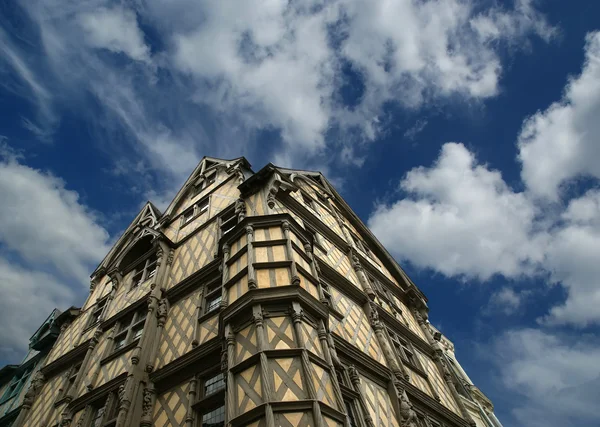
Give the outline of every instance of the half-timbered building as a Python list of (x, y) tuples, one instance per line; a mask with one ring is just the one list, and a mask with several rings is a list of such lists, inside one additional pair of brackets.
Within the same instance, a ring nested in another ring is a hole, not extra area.
[[(494, 410), (490, 402), (471, 384), (462, 370), (441, 334), (429, 325), (427, 299), (321, 173), (266, 166), (255, 173), (246, 159), (223, 160), (205, 157), (163, 213), (148, 202), (92, 274), (89, 298), (65, 324), (43, 364), (28, 406), (22, 409), (14, 426), (66, 427), (153, 426), (158, 427), (275, 426), (359, 427), (390, 426), (434, 427), (499, 426), (495, 417), (480, 415)], [(487, 404), (476, 404), (480, 394)]]

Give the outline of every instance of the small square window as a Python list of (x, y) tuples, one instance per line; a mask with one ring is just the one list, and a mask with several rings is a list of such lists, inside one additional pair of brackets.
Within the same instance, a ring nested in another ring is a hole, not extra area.
[(219, 373), (205, 380), (204, 385), (204, 397), (209, 395), (225, 388), (225, 382), (223, 373)]
[(225, 410), (224, 405), (217, 408), (211, 410), (203, 414), (201, 420), (201, 427), (220, 427), (224, 426)]
[(183, 217), (183, 223), (186, 224), (190, 222), (194, 217), (195, 213), (194, 207), (191, 208), (184, 212)]
[(215, 294), (217, 295), (212, 296), (207, 299), (206, 309), (206, 313), (212, 312), (220, 307), (220, 302), (221, 304), (222, 297), (221, 293)]
[(358, 427), (359, 425), (357, 421), (358, 417), (357, 418), (354, 402), (347, 398), (344, 398), (344, 403), (347, 415), (348, 423), (349, 427)]
[(222, 236), (234, 229), (238, 222), (238, 218), (234, 211), (233, 210), (230, 214), (225, 217), (222, 218), (221, 228), (222, 232)]
[(207, 197), (205, 200), (201, 201), (198, 205), (198, 211), (201, 215), (202, 214), (208, 210), (209, 204), (209, 200)]
[(108, 298), (104, 298), (96, 303), (96, 305), (93, 309), (91, 314), (89, 326), (91, 326), (99, 322), (103, 312), (105, 306)]
[(202, 184), (202, 189), (208, 188), (210, 186), (215, 182), (216, 176), (216, 172), (214, 172), (207, 176), (206, 176)]
[(311, 209), (311, 210), (316, 211), (314, 204), (314, 202), (310, 197), (303, 193), (302, 194), (302, 199), (304, 204)]

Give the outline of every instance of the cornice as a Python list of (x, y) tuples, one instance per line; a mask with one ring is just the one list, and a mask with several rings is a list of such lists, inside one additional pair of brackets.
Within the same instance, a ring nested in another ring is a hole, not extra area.
[(447, 422), (451, 422), (453, 426), (464, 427), (470, 427), (469, 423), (460, 416), (455, 413), (407, 381), (403, 379), (399, 379), (401, 382), (412, 404), (418, 407), (426, 408), (429, 413), (435, 414), (437, 418), (442, 418)]
[(203, 359), (202, 367), (207, 366), (206, 359), (210, 354), (214, 353), (216, 364), (219, 362), (221, 349), (221, 337), (216, 337), (195, 348), (173, 361), (150, 374), (150, 380), (156, 385), (157, 389), (164, 390), (178, 379), (184, 379), (194, 375), (198, 369), (194, 370), (185, 368), (190, 368), (197, 362)]
[(72, 350), (66, 353), (50, 363), (46, 365), (40, 369), (41, 373), (47, 378), (51, 377), (57, 372), (62, 370), (66, 366), (71, 366), (73, 362), (79, 359), (84, 357), (89, 345), (91, 338), (82, 343)]
[(405, 325), (377, 304), (377, 309), (380, 319), (384, 321), (387, 326), (391, 326), (393, 330), (398, 331), (405, 337), (409, 339), (413, 345), (419, 349), (422, 352), (431, 357), (434, 355), (433, 350), (431, 346), (418, 335), (411, 330)]

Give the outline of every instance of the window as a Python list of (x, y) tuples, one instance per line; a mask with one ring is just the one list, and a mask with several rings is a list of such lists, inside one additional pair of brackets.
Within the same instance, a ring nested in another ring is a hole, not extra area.
[(87, 426), (92, 427), (112, 427), (116, 426), (119, 409), (118, 397), (116, 392), (111, 392), (106, 398), (99, 401), (92, 405), (92, 413)]
[(344, 398), (344, 403), (347, 415), (347, 418), (349, 427), (358, 427), (359, 425), (357, 421), (358, 418), (356, 414), (356, 410), (354, 405), (355, 405), (353, 401), (347, 398)]
[(219, 293), (207, 299), (206, 313), (212, 312), (213, 311), (219, 308), (221, 300), (222, 300), (222, 295)]
[(155, 276), (157, 268), (157, 258), (155, 254), (153, 254), (139, 265), (136, 269), (134, 274), (132, 278), (132, 282), (131, 289), (138, 287), (142, 283), (150, 279)]
[(205, 298), (203, 314), (204, 315), (220, 309), (220, 305), (222, 298), (222, 289), (220, 284), (214, 284), (212, 285), (207, 285), (205, 293)]
[(126, 317), (121, 321), (119, 323), (117, 329), (117, 333), (114, 337), (114, 351), (118, 350), (140, 338), (142, 334), (147, 313), (146, 307), (142, 307), (142, 308)]
[(204, 397), (216, 392), (225, 388), (225, 382), (223, 373), (220, 373), (208, 378), (204, 381), (204, 394), (203, 392)]
[(400, 337), (396, 334), (390, 331), (388, 331), (395, 349), (399, 357), (406, 363), (411, 366), (419, 368), (418, 361), (417, 357), (408, 342)]
[(224, 405), (223, 405), (202, 414), (200, 427), (220, 427), (224, 426), (225, 413), (225, 409)]
[(105, 306), (107, 301), (107, 297), (103, 299), (98, 301), (97, 302), (91, 313), (90, 322), (88, 326), (91, 326), (97, 324), (100, 320)]
[(209, 201), (208, 197), (195, 204), (184, 212), (182, 216), (183, 220), (182, 221), (182, 226), (187, 224), (191, 221), (196, 217), (203, 214), (208, 210), (209, 206)]
[(76, 380), (79, 371), (81, 367), (81, 363), (79, 363), (71, 368), (69, 372), (69, 376), (67, 382), (64, 387), (63, 393), (63, 397), (67, 396)]
[(301, 193), (303, 202), (306, 206), (315, 212), (317, 212), (314, 202), (310, 197), (303, 193)]
[(331, 304), (332, 300), (331, 292), (328, 284), (327, 284), (322, 281), (320, 282), (321, 286), (323, 294), (323, 295), (327, 301)]
[(216, 172), (213, 172), (205, 177), (204, 181), (202, 183), (202, 190), (207, 188), (215, 182), (216, 176)]
[(23, 387), (27, 382), (33, 370), (34, 366), (33, 365), (26, 368), (20, 373), (15, 376), (7, 389), (0, 400), (0, 404), (4, 402), (11, 399), (19, 394)]
[(234, 229), (238, 222), (238, 217), (233, 209), (228, 215), (224, 216), (221, 220), (221, 227), (222, 235), (224, 235)]

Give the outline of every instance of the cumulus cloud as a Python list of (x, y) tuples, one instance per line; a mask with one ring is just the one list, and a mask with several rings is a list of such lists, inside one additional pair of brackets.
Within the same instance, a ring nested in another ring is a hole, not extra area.
[[(507, 185), (499, 172), (477, 161), (475, 155), (462, 144), (444, 143), (436, 162), (429, 167), (418, 167), (408, 172), (400, 182), (400, 198), (377, 206), (369, 220), (369, 226), (400, 262), (406, 260), (421, 268), (428, 268), (448, 276), (485, 282), (498, 274), (516, 283), (520, 277), (535, 278), (535, 283), (560, 284), (566, 291), (566, 298), (551, 305), (545, 315), (538, 319), (537, 329), (509, 329), (492, 341), (491, 353), (498, 363), (505, 394), (519, 396), (513, 414), (520, 425), (534, 426), (596, 425), (600, 420), (597, 410), (597, 397), (600, 392), (600, 369), (596, 366), (600, 351), (598, 334), (582, 332), (600, 324), (600, 314), (597, 308), (600, 303), (600, 265), (596, 259), (600, 249), (600, 193), (595, 179), (585, 193), (558, 204), (547, 201), (563, 201), (565, 194), (559, 191), (570, 179), (583, 175), (599, 178), (593, 160), (599, 158), (594, 138), (598, 132), (595, 112), (600, 101), (597, 78), (599, 33), (590, 33), (586, 40), (586, 56), (581, 75), (568, 81), (563, 99), (525, 121), (518, 142), (525, 191), (517, 191)], [(494, 290), (484, 314), (512, 314), (525, 308), (535, 290), (506, 288)]]
[(0, 152), (0, 199), (0, 273), (0, 321), (4, 326), (0, 336), (0, 356), (14, 361), (26, 348), (28, 338), (55, 307), (61, 309), (77, 304), (76, 297), (81, 295), (89, 285), (89, 274), (107, 252), (109, 235), (103, 227), (99, 225), (94, 215), (80, 201), (77, 193), (67, 189), (64, 182), (59, 178), (20, 163), (19, 157), (3, 143)]
[(75, 304), (76, 293), (63, 283), (59, 281), (53, 275), (20, 267), (0, 257), (0, 291), (2, 295), (0, 302), (0, 321), (3, 325), (0, 335), (0, 360), (9, 360), (15, 363), (22, 358), (29, 342), (29, 338), (54, 308), (64, 309)]
[(597, 425), (600, 421), (600, 416), (597, 410), (597, 397), (600, 393), (600, 368), (597, 362), (600, 357), (600, 342), (598, 336), (590, 335), (581, 340), (568, 335), (533, 329), (517, 329), (506, 332), (496, 340), (491, 350), (501, 375), (501, 379), (506, 389), (520, 397), (519, 402), (512, 412), (520, 425), (534, 427)]
[[(548, 325), (567, 324), (583, 327), (600, 323), (600, 315), (595, 308), (600, 302), (599, 267), (594, 257), (600, 249), (600, 191), (594, 188), (582, 195), (569, 201), (564, 209), (548, 207), (541, 195), (555, 197), (557, 186), (565, 179), (584, 172), (579, 166), (569, 172), (568, 164), (586, 162), (590, 164), (597, 158), (594, 136), (597, 132), (597, 121), (591, 113), (593, 106), (600, 105), (600, 86), (593, 77), (597, 63), (595, 50), (600, 43), (600, 33), (592, 33), (586, 37), (586, 58), (581, 75), (567, 84), (565, 92), (570, 100), (570, 104), (555, 104), (545, 113), (539, 113), (525, 121), (524, 130), (543, 121), (558, 108), (557, 116), (569, 115), (568, 121), (551, 120), (553, 127), (524, 143), (522, 131), (519, 138), (520, 158), (523, 163), (523, 179), (527, 187), (526, 191), (518, 192), (508, 186), (498, 171), (477, 162), (475, 156), (462, 144), (444, 143), (437, 161), (430, 167), (419, 167), (409, 171), (400, 184), (403, 198), (377, 206), (369, 220), (369, 225), (398, 259), (410, 261), (418, 267), (436, 270), (447, 276), (470, 278), (486, 281), (497, 274), (514, 280), (521, 276), (548, 278), (548, 283), (559, 283), (567, 290), (567, 299), (554, 307), (539, 321)], [(492, 298), (492, 304), (504, 301), (508, 311), (516, 301), (506, 292)], [(532, 179), (531, 170), (541, 179)]]
[(518, 140), (519, 158), (522, 163), (522, 178), (528, 189), (537, 196), (556, 201), (560, 198), (560, 185), (574, 178), (585, 176), (600, 178), (600, 166), (597, 161), (600, 156), (600, 147), (597, 136), (600, 132), (600, 125), (597, 119), (600, 115), (600, 32), (594, 32), (587, 35), (585, 50), (585, 61), (580, 74), (570, 79), (564, 90), (564, 94), (561, 100), (554, 103), (545, 110), (537, 113), (525, 121)]
[(379, 205), (369, 219), (369, 225), (385, 246), (391, 250), (398, 259), (407, 260), (422, 268), (432, 268), (448, 276), (462, 276), (486, 281), (497, 273), (509, 277), (516, 277), (527, 272), (533, 272), (537, 263), (543, 259), (546, 236), (539, 234), (532, 239), (532, 231), (536, 210), (522, 193), (515, 193), (504, 181), (500, 173), (477, 163), (475, 157), (462, 143), (447, 143), (442, 147), (438, 160), (431, 168), (420, 167), (409, 171), (399, 186), (408, 196), (392, 203)]
[(3, 247), (18, 254), (30, 264), (40, 266), (46, 264), (55, 267), (62, 275), (82, 281), (82, 286), (87, 286), (90, 263), (97, 262), (108, 250), (106, 243), (109, 237), (105, 229), (98, 225), (92, 213), (80, 203), (78, 194), (65, 188), (65, 183), (59, 178), (21, 164), (13, 157), (6, 158), (6, 152), (4, 161), (0, 163), (0, 193), (3, 201), (0, 205), (0, 241)]

